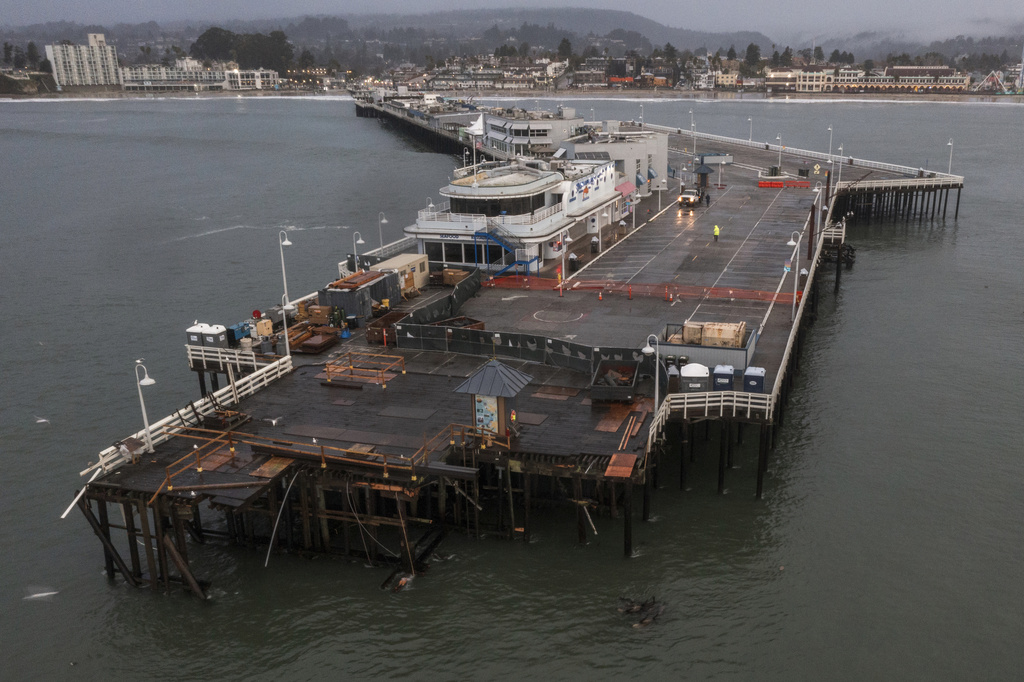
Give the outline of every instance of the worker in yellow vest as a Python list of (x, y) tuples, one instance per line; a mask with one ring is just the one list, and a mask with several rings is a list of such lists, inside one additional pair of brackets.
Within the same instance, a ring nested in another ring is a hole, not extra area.
[(719, 226), (715, 224), (714, 229), (714, 241), (717, 242), (719, 237), (720, 231)]

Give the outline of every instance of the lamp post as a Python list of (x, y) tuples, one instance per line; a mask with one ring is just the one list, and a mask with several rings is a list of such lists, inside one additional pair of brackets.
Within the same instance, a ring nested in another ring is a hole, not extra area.
[(561, 275), (559, 283), (559, 295), (561, 298), (563, 294), (564, 282), (566, 278), (565, 257), (566, 251), (568, 250), (568, 246), (572, 241), (568, 232), (568, 228), (565, 229), (561, 247)]
[(640, 127), (643, 128), (644, 124), (644, 108), (643, 104), (640, 104)]
[(831, 161), (832, 155), (833, 133), (833, 129), (830, 124), (827, 129), (830, 134), (829, 153), (829, 157)]
[[(658, 337), (651, 333), (647, 338), (647, 345), (640, 350), (645, 356), (650, 357), (653, 353), (655, 356), (655, 384), (654, 411), (656, 414), (659, 407), (660, 389), (660, 345)], [(653, 339), (654, 347), (650, 346)]]
[(279, 246), (284, 292), (287, 299), (287, 282), (285, 264), (283, 252), (284, 247), (292, 245), (292, 242), (289, 240), (285, 231), (281, 230), (279, 233)]
[(692, 149), (693, 153), (693, 164), (694, 172), (696, 171), (697, 163), (697, 152), (696, 148), (695, 127), (695, 123), (693, 117), (693, 113), (690, 109), (691, 121)]
[(282, 319), (283, 327), (282, 329), (284, 336), (286, 351), (286, 356), (290, 357), (290, 342), (288, 334), (287, 315), (289, 312), (293, 312), (296, 308), (288, 300), (287, 294), (284, 294), (282, 298)]
[[(143, 418), (147, 452), (151, 454), (154, 453), (154, 449), (146, 409), (142, 392), (142, 386), (150, 386), (157, 382), (148, 376), (148, 372), (141, 360), (137, 360), (134, 370), (142, 414)], [(144, 375), (140, 378), (138, 374), (138, 368), (143, 368)]]
[(946, 145), (949, 147), (949, 163), (948, 167), (947, 174), (951, 174), (951, 169), (953, 150), (953, 140), (951, 137)]
[(840, 182), (841, 182), (841, 177), (843, 165), (843, 146), (841, 143), (838, 147), (838, 150), (840, 158), (840, 163), (839, 172), (837, 180), (835, 187), (835, 191), (838, 191)]
[(777, 135), (777, 139), (779, 150), (778, 162), (778, 166), (781, 175), (781, 159), (782, 149), (781, 134)]
[(378, 225), (380, 244), (381, 251), (380, 256), (383, 257), (383, 245), (382, 228), (382, 224), (387, 224), (388, 222), (383, 211), (380, 211), (378, 218)]
[(752, 142), (752, 117), (748, 117), (749, 131), (748, 138), (748, 142)]
[[(793, 298), (791, 314), (791, 322), (795, 321), (795, 313), (799, 272), (799, 247), (794, 250), (796, 256), (795, 265), (792, 271), (794, 284), (793, 287)], [(790, 241), (787, 242), (787, 246), (798, 247), (801, 236), (798, 231), (793, 231)]]
[(468, 166), (468, 158), (469, 150), (465, 147), (463, 152), (464, 162), (464, 167)]
[[(598, 241), (598, 251), (599, 253), (603, 252), (603, 225), (599, 222)], [(610, 225), (611, 224), (610, 220), (611, 216), (607, 208), (601, 215), (602, 218), (604, 218), (606, 223)]]
[(594, 108), (591, 108), (591, 121), (592, 123), (595, 122), (595, 112)]
[(361, 270), (358, 259), (358, 253), (357, 246), (360, 245), (365, 244), (365, 242), (361, 237), (361, 235), (357, 230), (353, 235), (354, 266), (357, 273)]

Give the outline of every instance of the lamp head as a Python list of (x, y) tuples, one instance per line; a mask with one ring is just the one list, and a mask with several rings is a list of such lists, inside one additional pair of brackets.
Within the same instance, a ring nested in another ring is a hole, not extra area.
[(644, 346), (641, 350), (642, 353), (646, 356), (650, 357), (654, 352), (654, 348), (652, 347), (649, 344)]

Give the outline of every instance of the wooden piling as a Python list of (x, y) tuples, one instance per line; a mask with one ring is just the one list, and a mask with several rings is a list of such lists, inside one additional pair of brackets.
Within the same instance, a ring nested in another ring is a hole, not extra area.
[(623, 516), (624, 522), (624, 553), (627, 558), (632, 557), (633, 553), (632, 522), (632, 509), (633, 483), (631, 479), (625, 484), (624, 499), (624, 512)]

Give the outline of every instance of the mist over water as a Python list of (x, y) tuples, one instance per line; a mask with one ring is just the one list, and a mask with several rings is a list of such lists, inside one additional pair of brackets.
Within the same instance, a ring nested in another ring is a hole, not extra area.
[[(434, 154), (354, 113), (346, 98), (220, 98), (0, 103), (2, 234), (0, 274), (3, 308), (0, 507), (0, 628), (9, 679), (104, 678), (312, 679), (325, 676), (492, 679), (511, 675), (606, 679), (641, 675), (690, 679), (1020, 679), (1024, 592), (1024, 469), (1018, 393), (1023, 383), (1024, 282), (1019, 210), (1022, 106), (1002, 103), (536, 100), (538, 107), (573, 106), (587, 117), (637, 119), (686, 129), (692, 108), (698, 130), (746, 138), (752, 117), (754, 139), (828, 152), (828, 125), (848, 155), (946, 171), (953, 137), (953, 172), (967, 176), (958, 218), (943, 221), (857, 225), (848, 231), (858, 259), (833, 296), (831, 275), (823, 278), (819, 320), (811, 327), (762, 501), (754, 500), (755, 461), (747, 456), (727, 475), (728, 495), (717, 496), (714, 458), (706, 457), (689, 473), (689, 492), (678, 491), (678, 471), (663, 471), (650, 523), (634, 522), (638, 558), (622, 559), (622, 521), (595, 516), (598, 534), (579, 548), (571, 509), (536, 511), (533, 544), (449, 535), (430, 570), (400, 595), (378, 589), (387, 571), (354, 561), (273, 556), (264, 570), (264, 552), (206, 545), (191, 556), (198, 575), (213, 580), (212, 601), (204, 605), (180, 591), (168, 596), (105, 581), (100, 544), (78, 512), (57, 520), (82, 482), (77, 474), (104, 446), (142, 427), (132, 364), (142, 357), (156, 382), (145, 394), (154, 421), (199, 396), (181, 347), (192, 320), (231, 324), (278, 302), (282, 291), (278, 233), (288, 230), (288, 288), (293, 299), (332, 280), (358, 232), (371, 248), (378, 244), (377, 213), (384, 210), (383, 241), (393, 241), (447, 181), (456, 159)], [(616, 610), (619, 596), (656, 597), (667, 606), (658, 623), (638, 630)]]

